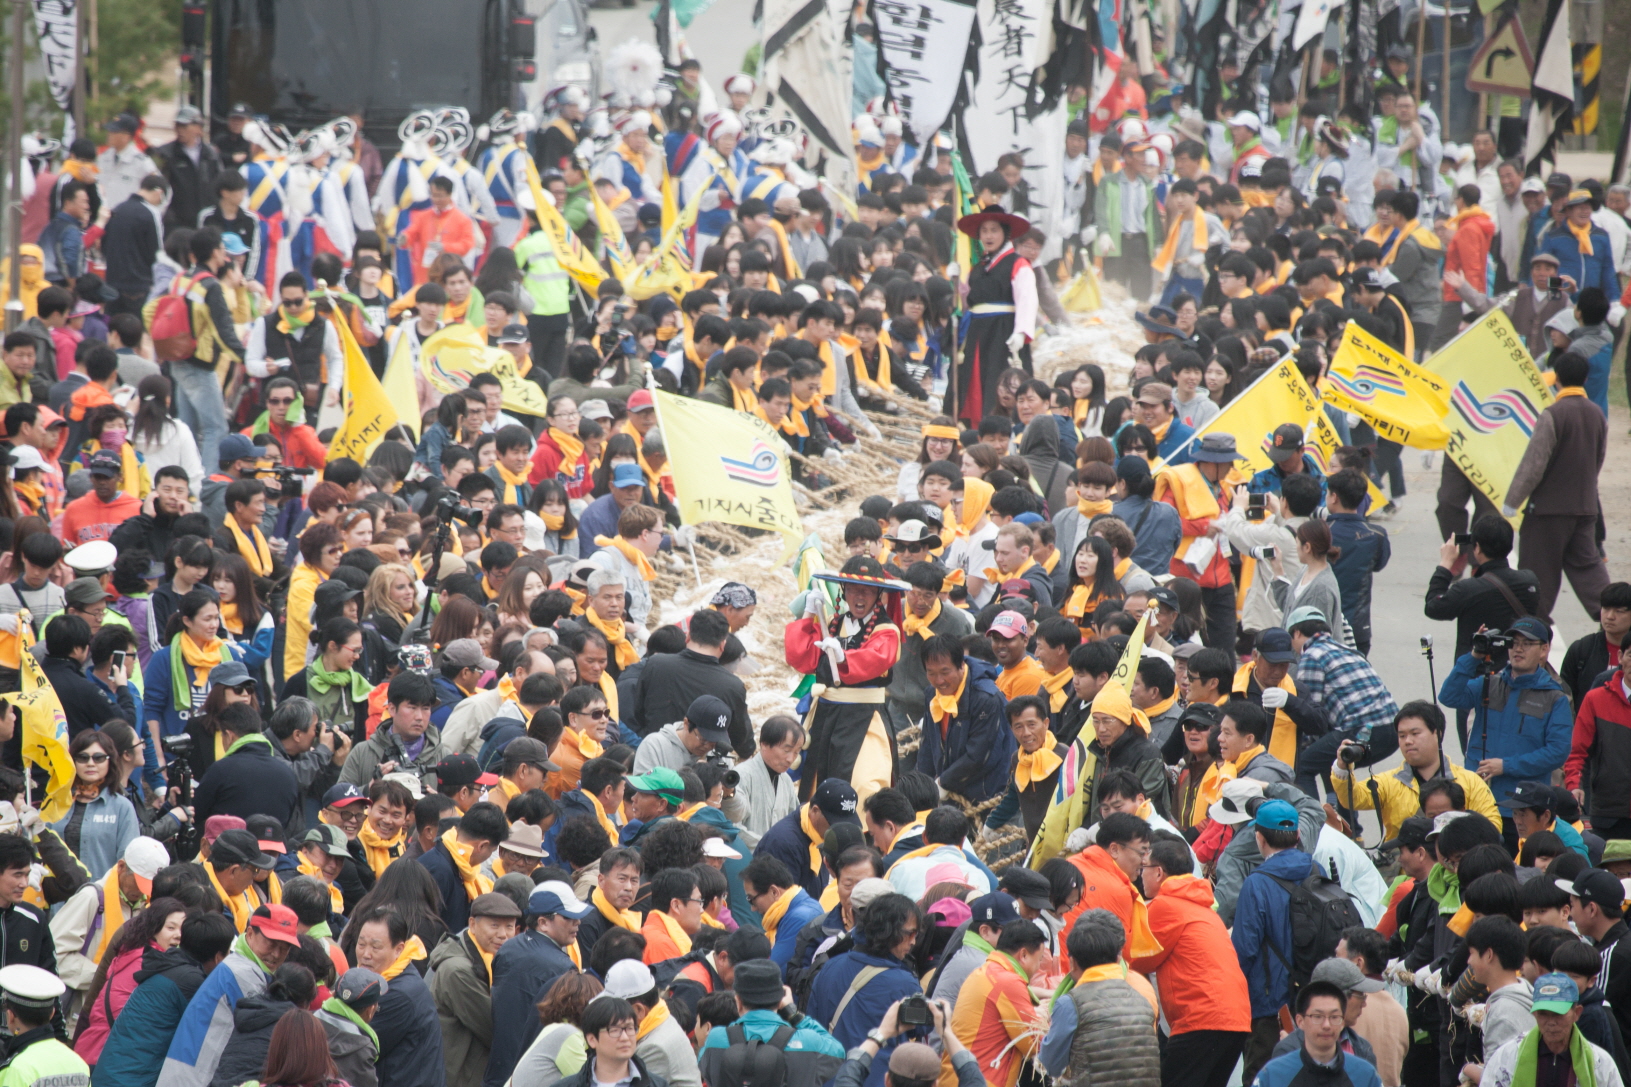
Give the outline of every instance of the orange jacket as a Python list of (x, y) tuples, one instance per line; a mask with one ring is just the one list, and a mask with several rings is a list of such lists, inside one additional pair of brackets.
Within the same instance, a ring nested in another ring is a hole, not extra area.
[(652, 910), (648, 915), (639, 933), (646, 939), (646, 945), (642, 960), (645, 964), (650, 965), (681, 957), (682, 952), (667, 931), (666, 927), (658, 917), (658, 910)]
[(425, 282), (428, 274), (423, 258), (433, 241), (439, 243), (442, 252), (464, 257), (474, 246), (474, 227), (470, 218), (453, 206), (449, 206), (445, 212), (432, 207), (413, 212), (404, 239), (411, 255), (415, 286)]
[(579, 748), (580, 733), (569, 727), (563, 730), (560, 741), (551, 754), (551, 759), (561, 769), (549, 772), (543, 787), (545, 792), (558, 801), (562, 795), (578, 788), (582, 767), (587, 760)]
[(1165, 878), (1148, 907), (1149, 922), (1163, 950), (1130, 960), (1132, 969), (1156, 976), (1163, 1015), (1167, 1017), (1173, 1035), (1200, 1030), (1247, 1031), (1251, 1029), (1249, 992), (1226, 928), (1213, 907), (1214, 899), (1210, 882), (1190, 875)]
[[(266, 432), (277, 439), (283, 453), (283, 463), (289, 467), (322, 469), (326, 464), (327, 450), (317, 438), (316, 431), (308, 424), (295, 426), (275, 424), (268, 420)], [(241, 430), (244, 436), (253, 437), (254, 426)]]
[(1127, 933), (1127, 943), (1124, 947), (1124, 957), (1129, 957), (1134, 927), (1134, 905), (1140, 894), (1125, 873), (1117, 866), (1106, 850), (1095, 844), (1082, 852), (1068, 857), (1068, 861), (1082, 872), (1085, 882), (1080, 902), (1066, 917), (1061, 943), (1067, 940), (1077, 918), (1087, 910), (1097, 908), (1107, 909), (1118, 917)]
[[(994, 950), (984, 963), (972, 972), (959, 991), (952, 1018), (952, 1030), (978, 1061), (986, 1083), (992, 1087), (1015, 1087), (1024, 1062), (1036, 1049), (1041, 1035), (1029, 1029), (1038, 1012), (1024, 978), (1017, 972), (1009, 955)], [(949, 1065), (943, 1065), (940, 1083), (946, 1084)], [(955, 1072), (949, 1081), (955, 1085)]]
[[(1485, 272), (1488, 256), (1496, 228), (1494, 220), (1488, 213), (1479, 209), (1461, 213), (1454, 221), (1455, 229), (1446, 251), (1444, 271), (1458, 271), (1481, 291), (1485, 285)], [(1442, 288), (1442, 300), (1460, 302), (1460, 295), (1446, 281)]]

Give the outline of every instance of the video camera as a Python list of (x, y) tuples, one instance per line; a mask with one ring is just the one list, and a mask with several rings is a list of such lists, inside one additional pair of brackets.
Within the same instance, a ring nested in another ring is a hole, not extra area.
[[(185, 732), (160, 738), (167, 761), (167, 776), (171, 784), (169, 798), (177, 807), (190, 808), (192, 801), (192, 770), (189, 759), (194, 746), (193, 737)], [(181, 826), (174, 839), (173, 848), (178, 859), (189, 859), (196, 854), (198, 847), (198, 828), (194, 819), (187, 819)]]
[(256, 468), (253, 478), (268, 476), (276, 480), (279, 496), (285, 499), (300, 498), (305, 490), (301, 478), (312, 475), (315, 469), (307, 467), (295, 467), (279, 465), (269, 468)]
[(1505, 632), (1484, 630), (1473, 634), (1470, 650), (1478, 660), (1477, 674), (1484, 675), (1499, 672), (1507, 666), (1512, 639)]

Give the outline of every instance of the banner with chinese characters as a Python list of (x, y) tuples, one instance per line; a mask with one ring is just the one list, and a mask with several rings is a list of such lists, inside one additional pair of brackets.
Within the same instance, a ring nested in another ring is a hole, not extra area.
[[(41, 60), (45, 69), (46, 81), (54, 102), (65, 112), (71, 112), (76, 70), (77, 22), (77, 0), (33, 0), (32, 4)], [(75, 136), (69, 130), (64, 137), (64, 146)]]
[(963, 80), (962, 59), (966, 54), (976, 8), (976, 0), (873, 0), (872, 10), (891, 97), (919, 146), (925, 146), (945, 123)]

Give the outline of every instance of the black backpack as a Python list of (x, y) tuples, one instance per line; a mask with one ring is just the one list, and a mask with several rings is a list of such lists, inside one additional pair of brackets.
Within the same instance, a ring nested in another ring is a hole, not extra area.
[(720, 1059), (718, 1080), (709, 1087), (787, 1087), (788, 1073), (784, 1049), (796, 1033), (791, 1026), (781, 1025), (766, 1042), (748, 1038), (740, 1024), (732, 1024), (727, 1027), (728, 1048)]
[(1272, 938), (1265, 938), (1266, 945), (1289, 971), (1292, 995), (1310, 980), (1313, 969), (1322, 961), (1333, 956), (1344, 929), (1364, 926), (1364, 922), (1352, 898), (1335, 879), (1327, 877), (1315, 860), (1308, 876), (1298, 883), (1270, 876), (1289, 896), (1289, 911), (1293, 941), (1289, 960)]

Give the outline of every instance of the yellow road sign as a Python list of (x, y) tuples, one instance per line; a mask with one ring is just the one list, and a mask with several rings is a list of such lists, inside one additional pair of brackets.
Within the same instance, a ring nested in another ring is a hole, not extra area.
[(1529, 97), (1533, 77), (1534, 59), (1519, 20), (1515, 17), (1507, 20), (1480, 48), (1469, 65), (1466, 86), (1471, 92)]

